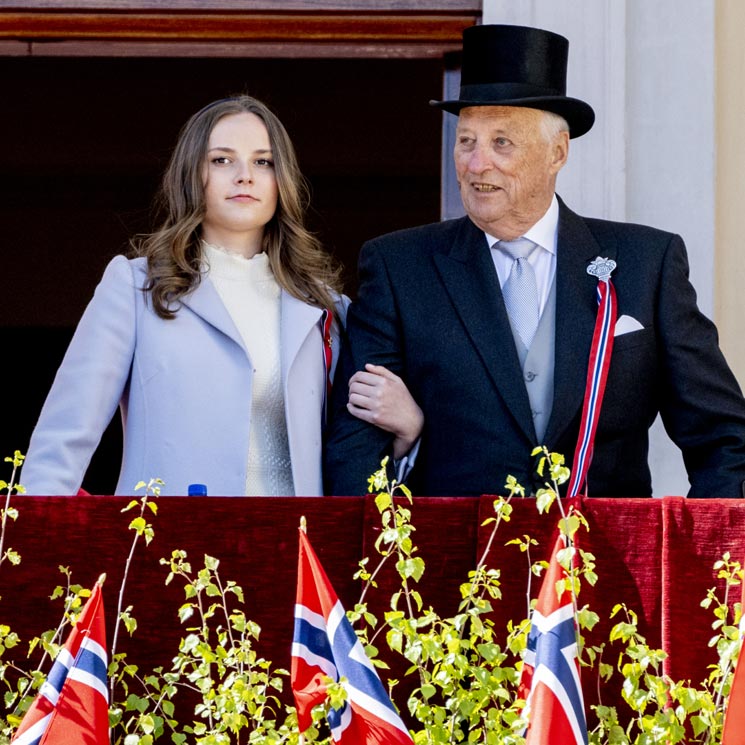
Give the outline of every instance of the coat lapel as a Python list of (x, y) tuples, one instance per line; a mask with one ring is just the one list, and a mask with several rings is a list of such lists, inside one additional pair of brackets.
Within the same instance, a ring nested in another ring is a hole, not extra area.
[(465, 217), (450, 251), (434, 255), (435, 264), (458, 315), (497, 389), (518, 424), (531, 441), (535, 439), (530, 405), (525, 386), (522, 382), (522, 374), (508, 317), (504, 305), (497, 275), (484, 234)]
[(213, 283), (208, 277), (203, 277), (198, 286), (190, 293), (182, 299), (183, 304), (188, 307), (201, 318), (231, 339), (246, 351), (243, 340)]
[[(310, 305), (294, 297), (283, 290), (281, 294), (281, 317), (280, 324), (282, 383), (286, 385), (289, 372), (298, 352), (315, 325), (319, 323), (322, 313), (320, 308)], [(322, 360), (322, 337), (319, 329), (318, 354), (318, 360)]]
[[(307, 304), (293, 297), (283, 290), (281, 294), (281, 316), (280, 327), (282, 379), (286, 381), (288, 372), (301, 346), (314, 325), (318, 323), (322, 313), (321, 309)], [(246, 351), (242, 338), (231, 317), (209, 277), (204, 277), (196, 289), (183, 298), (183, 303), (204, 320), (231, 339)]]
[(588, 264), (599, 256), (615, 258), (615, 250), (599, 246), (583, 219), (571, 211), (560, 201), (560, 212), (557, 252), (556, 287), (556, 308), (554, 398), (551, 416), (547, 428), (545, 440), (549, 447), (556, 442), (583, 406), (589, 356), (597, 313), (597, 279), (587, 273)]

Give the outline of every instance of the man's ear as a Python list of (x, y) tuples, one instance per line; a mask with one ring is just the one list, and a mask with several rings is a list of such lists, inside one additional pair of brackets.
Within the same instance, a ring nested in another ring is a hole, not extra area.
[(565, 164), (568, 158), (569, 146), (569, 131), (563, 131), (558, 133), (552, 144), (552, 149), (551, 172), (556, 175)]

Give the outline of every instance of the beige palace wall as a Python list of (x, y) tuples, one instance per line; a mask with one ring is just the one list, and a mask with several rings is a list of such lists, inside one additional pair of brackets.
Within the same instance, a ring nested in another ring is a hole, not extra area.
[(716, 238), (714, 304), (716, 322), (720, 332), (721, 346), (741, 385), (745, 388), (745, 252), (745, 49), (741, 36), (745, 27), (745, 4), (740, 0), (716, 0), (716, 167), (715, 234)]

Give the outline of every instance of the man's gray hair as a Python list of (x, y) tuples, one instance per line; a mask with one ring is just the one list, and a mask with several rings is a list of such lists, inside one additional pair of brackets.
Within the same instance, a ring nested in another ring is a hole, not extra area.
[(560, 133), (565, 131), (569, 132), (569, 126), (566, 120), (561, 115), (548, 111), (544, 110), (541, 122), (541, 126), (542, 132), (547, 142), (552, 142), (555, 137)]

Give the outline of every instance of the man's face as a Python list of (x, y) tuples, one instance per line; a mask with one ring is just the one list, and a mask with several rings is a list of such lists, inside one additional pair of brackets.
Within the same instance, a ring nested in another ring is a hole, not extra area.
[(556, 175), (567, 160), (569, 135), (566, 131), (549, 136), (542, 110), (502, 106), (484, 106), (462, 108), (458, 121), (454, 151), (454, 161), (462, 199), (466, 212), (477, 226), (498, 238), (508, 240), (518, 237), (539, 220), (547, 210), (554, 192)]

